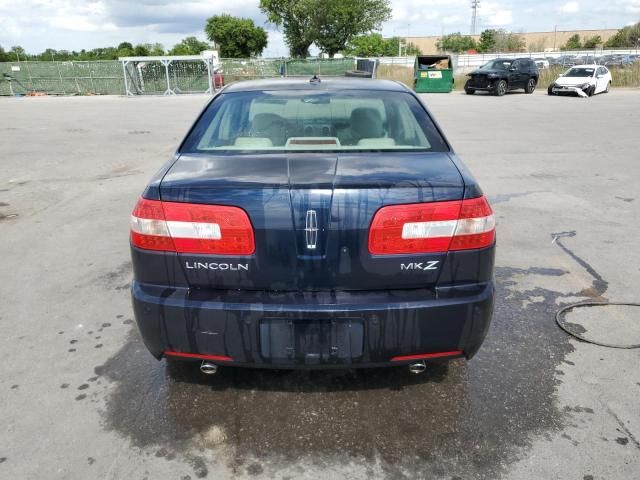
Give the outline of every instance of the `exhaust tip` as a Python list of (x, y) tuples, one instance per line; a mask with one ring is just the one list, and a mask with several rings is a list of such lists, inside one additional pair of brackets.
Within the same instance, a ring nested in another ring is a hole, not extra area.
[(410, 372), (411, 373), (416, 375), (419, 374), (423, 373), (426, 369), (426, 363), (423, 361), (418, 361), (420, 362), (411, 363), (408, 368)]
[(206, 360), (201, 363), (200, 370), (203, 374), (209, 375), (213, 375), (217, 373), (218, 369), (217, 365), (209, 361), (206, 361)]

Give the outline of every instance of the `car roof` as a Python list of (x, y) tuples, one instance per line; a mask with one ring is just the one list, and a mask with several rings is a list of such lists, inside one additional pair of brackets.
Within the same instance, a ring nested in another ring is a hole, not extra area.
[(325, 91), (356, 90), (394, 91), (403, 92), (408, 91), (407, 87), (398, 82), (386, 80), (363, 79), (339, 77), (319, 77), (320, 82), (312, 81), (310, 77), (300, 79), (280, 78), (240, 81), (229, 84), (224, 90), (226, 92), (263, 91), (294, 90), (304, 90), (315, 89)]
[(600, 67), (603, 65), (591, 64), (581, 64), (579, 65), (575, 65), (571, 67), (572, 69), (575, 68), (595, 68)]

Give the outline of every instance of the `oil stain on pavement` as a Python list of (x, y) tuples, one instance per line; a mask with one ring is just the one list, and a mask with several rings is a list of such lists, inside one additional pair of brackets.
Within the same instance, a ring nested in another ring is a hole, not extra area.
[[(479, 354), (469, 362), (432, 363), (425, 374), (413, 377), (403, 368), (333, 371), (278, 371), (225, 368), (213, 378), (200, 374), (196, 364), (180, 371), (177, 381), (166, 374), (164, 362), (158, 362), (147, 352), (134, 328), (122, 349), (102, 366), (96, 367), (96, 373), (116, 383), (112, 394), (108, 397), (104, 414), (104, 427), (127, 436), (135, 446), (180, 454), (193, 466), (198, 477), (207, 475), (201, 458), (192, 452), (205, 449), (233, 472), (254, 472), (294, 465), (304, 456), (318, 462), (363, 462), (378, 465), (388, 478), (409, 478), (417, 474), (437, 477), (497, 478), (526, 448), (534, 435), (549, 435), (562, 427), (566, 417), (554, 404), (557, 368), (573, 347), (552, 320), (557, 300), (572, 296), (539, 288), (522, 292), (516, 288), (515, 275), (566, 275), (563, 270), (497, 268), (497, 300), (492, 327)], [(532, 296), (545, 298), (543, 302), (526, 302)]]

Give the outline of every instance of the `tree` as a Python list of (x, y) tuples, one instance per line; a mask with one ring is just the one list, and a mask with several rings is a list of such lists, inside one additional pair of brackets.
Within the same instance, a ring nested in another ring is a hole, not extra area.
[(277, 26), (283, 27), (285, 38), (292, 56), (299, 57), (307, 56), (309, 48), (313, 42), (324, 52), (331, 57), (340, 51), (345, 50), (355, 37), (369, 33), (380, 28), (383, 22), (391, 18), (391, 8), (388, 0), (260, 0), (260, 9), (267, 15), (269, 21)]
[(482, 53), (487, 52), (491, 52), (495, 51), (497, 39), (498, 31), (494, 29), (487, 29), (481, 32), (479, 41), (477, 45), (477, 50)]
[(496, 36), (496, 40), (495, 51), (504, 52), (518, 52), (522, 51), (526, 47), (526, 43), (522, 35), (515, 33), (502, 29), (497, 30)]
[(8, 53), (7, 52), (6, 53), (4, 49), (0, 44), (0, 62), (5, 62), (10, 61), (10, 58)]
[(16, 60), (20, 61), (22, 60), (26, 60), (28, 56), (27, 56), (26, 52), (23, 47), (19, 46), (12, 46), (11, 48), (9, 57), (11, 61), (15, 61)]
[(388, 0), (321, 0), (315, 13), (315, 29), (317, 36), (314, 42), (320, 49), (332, 58), (338, 52), (345, 49), (348, 43), (356, 36), (381, 28), (383, 22), (390, 19), (392, 11)]
[(169, 53), (171, 55), (197, 55), (201, 53), (201, 52), (210, 48), (208, 43), (198, 40), (195, 36), (191, 36), (183, 39), (170, 50)]
[(588, 38), (586, 38), (583, 45), (585, 49), (594, 49), (596, 48), (603, 43), (600, 35), (596, 35), (596, 36)]
[(476, 49), (476, 45), (475, 41), (472, 37), (464, 35), (458, 32), (441, 37), (437, 43), (438, 50), (455, 53), (460, 53)]
[(117, 57), (122, 57), (133, 56), (133, 52), (134, 48), (132, 44), (129, 42), (122, 42), (116, 48), (117, 52), (117, 54), (116, 52)]
[(151, 56), (161, 56), (165, 55), (164, 46), (160, 43), (154, 43), (152, 44), (147, 44), (147, 47), (150, 52)]
[(148, 56), (150, 55), (150, 51), (147, 45), (141, 44), (137, 45), (133, 48), (133, 56)]
[(621, 29), (605, 43), (605, 46), (609, 48), (638, 48), (640, 45), (640, 21), (634, 25), (628, 26)]
[[(352, 39), (347, 49), (347, 53), (357, 56), (383, 56), (387, 55), (387, 42), (380, 33), (372, 33), (371, 34), (361, 35)], [(397, 49), (395, 53), (397, 56)]]
[[(403, 54), (406, 56), (419, 55), (422, 53), (419, 47), (414, 44), (410, 42), (406, 44), (406, 40), (399, 37), (392, 37), (385, 40), (385, 49), (384, 56), (398, 56), (399, 53)], [(402, 40), (402, 48), (400, 48), (400, 43)]]
[(562, 50), (578, 50), (582, 48), (582, 43), (579, 34), (573, 34), (567, 41), (564, 47), (562, 47)]
[(285, 41), (289, 48), (290, 52), (290, 56), (297, 58), (306, 58), (309, 54), (309, 49), (316, 37), (316, 33), (314, 29), (314, 11), (318, 6), (317, 0), (260, 0), (260, 9), (267, 17), (269, 22), (277, 26), (283, 28)]
[(247, 58), (260, 55), (267, 45), (267, 32), (261, 27), (257, 27), (252, 20), (236, 17), (226, 14), (212, 16), (208, 19), (205, 27), (205, 31), (209, 40), (215, 42), (219, 49), (220, 57), (225, 58)]
[(420, 49), (412, 43), (405, 44), (403, 39), (399, 37), (393, 37), (385, 39), (378, 33), (372, 33), (355, 37), (350, 43), (345, 51), (350, 55), (359, 56), (398, 56), (400, 52), (400, 43), (402, 40), (402, 54), (409, 56), (421, 53)]

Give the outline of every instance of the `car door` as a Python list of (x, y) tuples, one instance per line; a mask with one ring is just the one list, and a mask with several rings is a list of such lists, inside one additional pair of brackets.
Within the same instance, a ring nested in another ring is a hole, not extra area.
[(604, 67), (600, 67), (596, 70), (595, 77), (596, 84), (595, 93), (600, 93), (606, 90), (607, 82), (608, 84), (608, 79), (606, 74), (607, 72)]
[(509, 88), (513, 89), (518, 88), (524, 88), (524, 82), (523, 78), (524, 76), (522, 72), (523, 64), (521, 61), (517, 60), (512, 63), (510, 70), (510, 75)]

